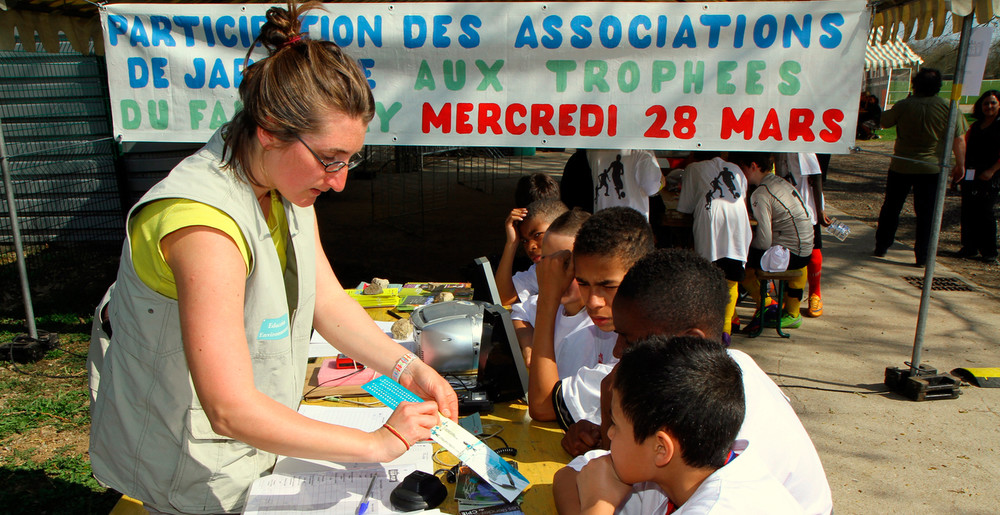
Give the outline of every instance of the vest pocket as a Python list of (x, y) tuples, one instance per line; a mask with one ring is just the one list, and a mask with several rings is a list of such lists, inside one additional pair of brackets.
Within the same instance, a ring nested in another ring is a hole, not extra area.
[(178, 321), (179, 317), (176, 303), (152, 298), (137, 297), (115, 303), (114, 298), (108, 306), (115, 342), (124, 342), (121, 347), (137, 358), (150, 360), (183, 352), (183, 348)]
[(182, 434), (181, 454), (170, 484), (169, 501), (174, 508), (182, 511), (199, 512), (232, 512), (241, 510), (251, 483), (273, 467), (275, 455), (259, 451), (250, 445), (215, 433), (203, 409), (193, 407), (188, 409)]

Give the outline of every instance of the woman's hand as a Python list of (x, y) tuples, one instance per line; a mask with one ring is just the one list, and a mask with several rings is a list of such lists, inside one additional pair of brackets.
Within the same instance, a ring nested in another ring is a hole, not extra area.
[(962, 167), (957, 164), (953, 166), (950, 177), (952, 184), (958, 184), (963, 180), (965, 173), (964, 167)]
[(516, 224), (522, 222), (528, 211), (526, 208), (514, 208), (509, 214), (505, 221), (506, 244), (516, 246), (520, 238), (516, 228)]
[[(404, 453), (409, 447), (416, 443), (430, 438), (430, 430), (439, 423), (438, 408), (436, 403), (432, 401), (418, 403), (401, 402), (389, 418), (386, 424), (398, 433), (398, 436), (384, 426), (372, 434), (381, 441), (377, 448), (385, 452), (377, 458), (380, 463), (391, 461)], [(402, 439), (406, 440), (405, 445)]]
[(423, 398), (434, 400), (442, 415), (456, 422), (458, 414), (457, 396), (450, 384), (431, 367), (420, 360), (414, 360), (404, 370), (399, 379), (399, 383)]
[(991, 168), (984, 171), (977, 175), (977, 179), (984, 181), (990, 181), (996, 173), (996, 169)]

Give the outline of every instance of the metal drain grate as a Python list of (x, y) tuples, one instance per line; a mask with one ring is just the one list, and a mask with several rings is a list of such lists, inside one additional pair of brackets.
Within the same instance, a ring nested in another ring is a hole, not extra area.
[[(972, 287), (960, 279), (955, 277), (936, 277), (932, 279), (931, 291), (974, 291)], [(910, 284), (922, 290), (924, 278), (921, 276), (904, 276), (903, 278)]]

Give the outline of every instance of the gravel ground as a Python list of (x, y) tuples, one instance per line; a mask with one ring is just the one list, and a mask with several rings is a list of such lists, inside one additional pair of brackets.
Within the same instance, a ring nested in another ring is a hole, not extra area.
[[(824, 187), (824, 195), (828, 204), (873, 227), (877, 225), (878, 214), (884, 197), (884, 190), (889, 161), (889, 157), (863, 152), (859, 153), (833, 156)], [(953, 255), (960, 247), (960, 208), (961, 200), (959, 192), (949, 190), (946, 196), (937, 256), (937, 262), (984, 288), (994, 295), (1000, 297), (1000, 267), (974, 260), (957, 258)], [(901, 216), (896, 246), (902, 244), (912, 247), (915, 233), (915, 220), (911, 196)], [(859, 146), (865, 150), (891, 154), (893, 142), (882, 140), (858, 141)], [(874, 250), (874, 240), (870, 243)]]

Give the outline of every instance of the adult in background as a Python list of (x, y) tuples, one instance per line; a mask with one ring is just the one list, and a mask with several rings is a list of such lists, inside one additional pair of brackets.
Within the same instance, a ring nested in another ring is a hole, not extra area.
[(586, 149), (577, 149), (566, 162), (560, 181), (560, 198), (570, 210), (578, 208), (592, 214), (594, 209), (593, 195), (594, 191), (594, 185)]
[(593, 179), (593, 209), (595, 213), (602, 209), (617, 206), (630, 207), (642, 213), (648, 221), (650, 212), (649, 197), (657, 193), (663, 184), (663, 176), (654, 154), (648, 150), (630, 149), (604, 149), (602, 150), (587, 150), (586, 154)]
[[(96, 330), (88, 360), (93, 398), (90, 454), (94, 475), (105, 485), (139, 500), (153, 513), (229, 513), (241, 511), (252, 481), (271, 472), (278, 455), (337, 461), (388, 462), (404, 453), (413, 442), (428, 438), (440, 412), (455, 419), (458, 399), (448, 383), (432, 369), (390, 339), (342, 289), (320, 244), (313, 204), (323, 191), (343, 191), (352, 156), (362, 148), (367, 127), (374, 114), (374, 98), (358, 65), (333, 42), (308, 40), (301, 32), (300, 18), (320, 3), (269, 8), (258, 39), (270, 55), (246, 68), (239, 91), (244, 108), (203, 147), (152, 188), (128, 214), (128, 236), (107, 312), (111, 331)], [(312, 327), (346, 354), (435, 402), (402, 403), (380, 429), (370, 432), (315, 421), (296, 413), (304, 383), (309, 340)]]
[(868, 92), (862, 92), (858, 120), (857, 139), (867, 140), (879, 138), (876, 132), (879, 126), (882, 110), (880, 106), (878, 97)]
[(961, 248), (957, 253), (959, 257), (970, 258), (980, 254), (984, 262), (997, 264), (998, 253), (995, 208), (1000, 190), (1000, 147), (1000, 124), (997, 119), (1000, 108), (1000, 91), (990, 90), (981, 95), (973, 107), (974, 122), (966, 135), (966, 170), (957, 167), (953, 170), (952, 181), (961, 181), (962, 194), (961, 215)]
[[(948, 128), (949, 103), (937, 96), (942, 84), (940, 71), (930, 68), (921, 68), (912, 80), (913, 94), (883, 113), (880, 123), (884, 128), (897, 126), (897, 137), (887, 179), (885, 198), (879, 214), (874, 255), (883, 258), (894, 241), (899, 222), (899, 216), (910, 190), (914, 192), (913, 203), (916, 216), (915, 261), (917, 266), (925, 266), (938, 181), (939, 163), (943, 156)], [(963, 137), (968, 127), (964, 117), (960, 115), (956, 119), (953, 147), (956, 168), (965, 169), (965, 141)]]

